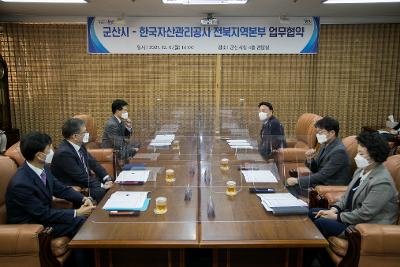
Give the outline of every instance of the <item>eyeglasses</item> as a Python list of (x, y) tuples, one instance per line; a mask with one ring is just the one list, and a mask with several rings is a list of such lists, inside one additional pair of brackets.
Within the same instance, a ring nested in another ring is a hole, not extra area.
[(88, 133), (88, 131), (86, 131), (82, 132), (76, 133), (76, 135), (82, 135)]
[(323, 134), (327, 134), (330, 133), (326, 130), (325, 129), (317, 131), (317, 134), (321, 134), (319, 135)]

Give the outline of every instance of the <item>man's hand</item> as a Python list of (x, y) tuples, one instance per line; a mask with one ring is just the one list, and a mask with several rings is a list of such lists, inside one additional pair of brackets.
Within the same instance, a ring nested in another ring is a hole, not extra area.
[(316, 153), (316, 150), (314, 149), (310, 149), (306, 151), (305, 154), (307, 160), (311, 160), (315, 157)]
[(91, 213), (96, 207), (96, 206), (91, 205), (87, 206), (86, 207), (84, 203), (80, 208), (76, 210), (76, 214), (77, 216), (81, 216), (88, 217)]
[(83, 206), (93, 206), (93, 204), (92, 199), (88, 197), (84, 197), (82, 200), (83, 204)]
[(132, 121), (128, 118), (124, 120), (124, 123), (127, 128), (131, 129), (132, 127)]
[(103, 187), (104, 189), (108, 189), (112, 187), (113, 186), (113, 182), (112, 181), (108, 181), (104, 183)]
[(293, 177), (288, 177), (286, 181), (289, 186), (293, 186), (297, 184), (298, 184), (298, 179)]

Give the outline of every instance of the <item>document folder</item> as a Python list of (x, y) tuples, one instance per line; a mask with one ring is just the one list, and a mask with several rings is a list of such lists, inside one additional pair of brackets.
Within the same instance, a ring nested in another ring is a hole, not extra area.
[(274, 215), (303, 215), (308, 214), (309, 210), (307, 207), (303, 206), (291, 206), (289, 207), (277, 207), (271, 208)]

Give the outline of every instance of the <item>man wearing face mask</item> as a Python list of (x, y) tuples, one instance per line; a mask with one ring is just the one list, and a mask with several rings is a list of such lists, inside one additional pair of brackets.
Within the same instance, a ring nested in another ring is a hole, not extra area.
[[(54, 230), (54, 237), (64, 236), (73, 237), (85, 220), (85, 217), (89, 216), (94, 207), (90, 199), (77, 192), (71, 188), (65, 186), (54, 177), (49, 169), (44, 164), (51, 161), (52, 153), (52, 142), (50, 136), (42, 133), (34, 132), (23, 137), (20, 144), (21, 151), (26, 160), (11, 180), (7, 188), (6, 196), (7, 218), (7, 223), (14, 224), (41, 224), (46, 227), (51, 226)], [(75, 210), (73, 209), (56, 209), (52, 208), (52, 204), (53, 196), (71, 201), (80, 208)]]
[(339, 125), (338, 121), (331, 117), (326, 116), (315, 123), (315, 126), (317, 130), (316, 138), (321, 145), (321, 147), (318, 153), (313, 149), (306, 151), (306, 165), (311, 171), (310, 175), (298, 177), (299, 178), (291, 177), (287, 178), (287, 188), (292, 194), (296, 196), (300, 195), (307, 196), (309, 187), (313, 187), (317, 185), (346, 185), (350, 182), (351, 176), (351, 163), (342, 141), (338, 137), (339, 129)]
[(138, 150), (138, 144), (129, 144), (129, 139), (133, 132), (131, 119), (129, 119), (128, 110), (128, 103), (123, 100), (118, 99), (113, 101), (112, 105), (112, 109), (113, 115), (108, 120), (105, 125), (104, 130), (102, 141), (102, 148), (112, 148), (120, 153), (120, 156), (125, 158), (132, 157)]
[(83, 145), (85, 143), (89, 141), (89, 134), (86, 130), (85, 122), (81, 119), (73, 118), (67, 120), (62, 127), (62, 133), (65, 138), (56, 151), (51, 165), (51, 169), (54, 175), (66, 185), (72, 186), (87, 187), (89, 191), (89, 195), (92, 197), (98, 202), (102, 199), (108, 189), (113, 185), (112, 178), (107, 173), (105, 169), (91, 156)]
[(281, 148), (286, 147), (285, 135), (284, 134), (284, 129), (282, 125), (278, 119), (273, 115), (273, 107), (271, 103), (267, 102), (262, 102), (258, 104), (259, 110), (259, 118), (262, 123), (262, 128), (260, 132), (260, 136), (259, 151), (261, 155), (262, 155), (264, 159), (269, 159), (273, 156), (273, 152)]

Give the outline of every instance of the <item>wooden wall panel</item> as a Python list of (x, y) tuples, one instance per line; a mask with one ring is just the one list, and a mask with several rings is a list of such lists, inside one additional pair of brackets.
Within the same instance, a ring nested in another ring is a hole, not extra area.
[[(216, 99), (220, 99), (220, 110), (232, 109), (234, 115), (250, 128), (252, 135), (257, 136), (259, 129), (257, 103), (263, 100), (272, 101), (277, 115), (284, 125), (288, 136), (293, 133), (298, 116), (305, 112), (310, 112), (337, 117), (341, 124), (342, 136), (358, 133), (362, 125), (383, 125), (387, 115), (394, 114), (396, 118), (400, 118), (400, 24), (342, 25), (321, 25), (320, 50), (317, 55), (222, 55), (220, 69), (216, 66), (217, 55), (89, 55), (86, 51), (86, 26), (74, 24), (1, 24), (5, 30), (0, 36), (0, 53), (8, 64), (13, 125), (24, 133), (34, 130), (44, 131), (52, 135), (56, 142), (61, 140), (61, 125), (65, 119), (79, 113), (90, 113), (96, 120), (100, 138), (105, 120), (111, 115), (111, 103), (113, 99), (122, 98), (128, 101), (137, 136), (143, 139), (149, 138), (160, 122), (180, 122), (185, 132), (190, 133), (200, 129), (213, 130), (215, 115)], [(217, 75), (221, 80), (221, 91), (215, 89)]]

